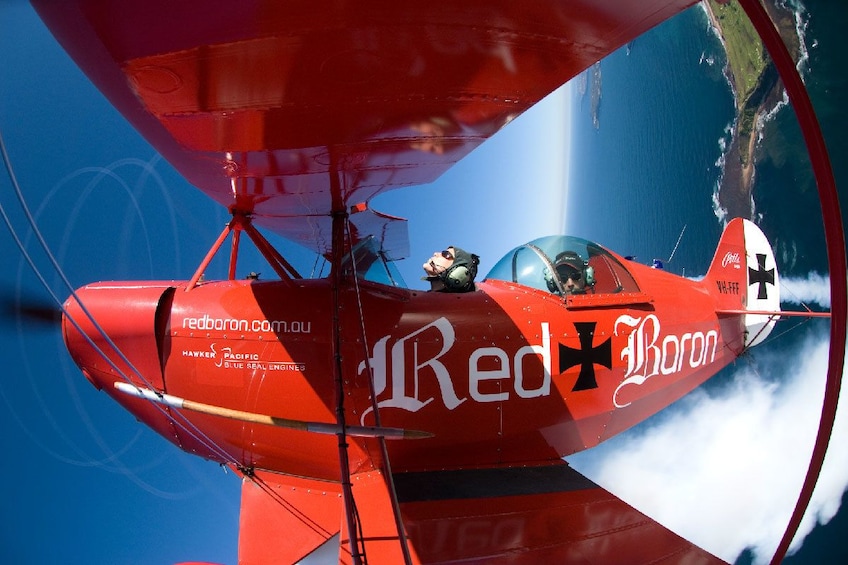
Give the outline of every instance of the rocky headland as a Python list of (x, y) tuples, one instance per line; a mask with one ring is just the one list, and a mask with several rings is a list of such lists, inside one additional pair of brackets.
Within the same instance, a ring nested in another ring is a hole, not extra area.
[[(703, 4), (712, 25), (721, 40), (727, 54), (727, 65), (725, 73), (734, 95), (736, 112), (731, 139), (724, 156), (725, 166), (718, 192), (718, 204), (728, 218), (739, 217), (752, 218), (754, 213), (753, 192), (758, 143), (762, 125), (762, 118), (775, 108), (783, 99), (783, 88), (775, 67), (765, 50), (762, 42), (741, 7), (735, 2), (728, 3), (709, 0)], [(777, 4), (775, 0), (766, 0), (765, 6), (790, 51), (797, 61), (801, 51), (801, 42), (796, 29), (795, 15)]]

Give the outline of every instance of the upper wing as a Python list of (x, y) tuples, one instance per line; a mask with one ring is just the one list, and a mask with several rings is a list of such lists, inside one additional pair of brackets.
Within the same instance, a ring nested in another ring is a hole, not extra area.
[[(321, 253), (329, 249), (331, 214), (346, 211), (391, 188), (431, 182), (502, 126), (594, 62), (691, 4), (695, 0), (660, 0), (633, 2), (606, 0), (434, 2), (356, 2), (249, 0), (146, 0), (142, 2), (114, 2), (102, 0), (32, 0), (39, 14), (66, 50), (107, 97), (186, 179), (226, 207), (252, 214), (256, 222)], [(351, 216), (355, 237), (377, 236), (393, 259), (406, 253), (405, 230), (390, 227), (394, 219), (365, 210)]]

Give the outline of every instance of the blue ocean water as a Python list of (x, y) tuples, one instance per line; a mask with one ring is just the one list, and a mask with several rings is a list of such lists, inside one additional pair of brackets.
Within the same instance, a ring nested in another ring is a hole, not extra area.
[[(654, 258), (667, 259), (685, 225), (686, 229), (667, 270), (688, 276), (704, 275), (724, 223), (713, 199), (723, 173), (722, 155), (735, 114), (730, 86), (722, 73), (725, 60), (719, 39), (710, 31), (705, 12), (698, 6), (663, 24), (600, 62), (600, 102), (594, 122), (591, 78), (584, 92), (575, 91), (569, 199), (566, 224), (572, 234), (596, 241), (646, 264)], [(766, 123), (760, 147), (753, 194), (754, 218), (771, 240), (783, 276), (800, 277), (828, 271), (820, 204), (806, 149), (791, 106), (785, 106)], [(842, 108), (848, 88), (848, 63), (840, 54), (848, 6), (820, 0), (806, 0), (803, 6), (792, 4), (799, 13), (808, 58), (801, 68), (824, 132), (838, 186), (848, 182), (848, 165), (842, 157), (848, 148), (848, 116)], [(829, 524), (815, 528), (798, 553), (786, 559), (786, 563), (848, 562), (848, 547), (843, 538), (848, 519), (844, 496), (842, 509)], [(802, 338), (804, 332), (792, 332), (758, 350), (778, 349)], [(716, 386), (728, 377), (720, 373), (708, 386)], [(752, 556), (744, 552), (737, 563), (751, 563)], [(844, 211), (848, 190), (839, 191)]]
[(601, 98), (598, 114), (598, 128), (593, 124), (589, 91), (578, 100), (572, 132), (570, 199), (566, 226), (577, 235), (600, 242), (627, 255), (635, 255), (640, 262), (649, 263), (653, 258), (668, 259), (682, 229), (687, 228), (669, 269), (679, 274), (704, 275), (722, 228), (713, 212), (712, 197), (722, 170), (718, 163), (722, 153), (720, 144), (733, 117), (733, 98), (721, 71), (723, 63), (720, 41), (707, 30), (707, 20), (702, 10), (695, 8), (664, 24), (601, 61)]
[[(722, 71), (725, 59), (719, 40), (710, 30), (704, 12), (698, 5), (622, 48), (601, 62), (601, 100), (598, 112), (598, 128), (593, 123), (589, 87), (585, 94), (576, 93), (576, 109), (572, 135), (571, 188), (567, 222), (570, 232), (595, 240), (648, 264), (654, 258), (667, 259), (684, 225), (686, 229), (669, 270), (691, 277), (704, 274), (723, 226), (713, 198), (723, 173), (723, 149), (729, 142), (729, 129), (735, 115), (731, 91)], [(787, 275), (827, 271), (824, 242), (819, 201), (800, 130), (790, 105), (778, 112), (766, 125), (754, 184), (755, 220), (765, 229), (782, 260), (782, 272)], [(845, 9), (824, 5), (821, 16), (816, 16), (818, 5), (812, 7), (805, 39), (811, 43), (808, 84), (819, 111), (832, 156), (844, 153), (843, 121), (835, 91), (844, 86), (844, 62), (818, 45), (827, 40), (827, 12)], [(847, 175), (837, 157), (833, 164), (838, 177)]]
[[(827, 272), (824, 235), (820, 224), (821, 210), (817, 189), (798, 124), (790, 105), (765, 126), (762, 144), (762, 158), (757, 164), (757, 175), (754, 192), (758, 216), (764, 229), (774, 233), (774, 246), (784, 261), (783, 271), (789, 273), (803, 273), (810, 270)], [(848, 165), (843, 157), (848, 149), (848, 139), (845, 134), (848, 120), (843, 104), (848, 87), (848, 63), (840, 53), (844, 30), (842, 24), (848, 14), (845, 4), (814, 0), (805, 0), (803, 9), (804, 35), (809, 57), (802, 67), (806, 85), (824, 134), (838, 189), (848, 181)], [(839, 193), (844, 217), (848, 198), (848, 191), (841, 189)]]
[[(843, 230), (848, 202), (848, 164), (844, 157), (848, 151), (848, 115), (843, 104), (848, 94), (848, 60), (841, 54), (844, 43), (844, 22), (848, 20), (848, 7), (844, 3), (825, 0), (804, 0), (807, 24), (806, 34), (809, 53), (805, 81), (823, 132), (835, 178), (843, 216)], [(823, 237), (815, 222), (820, 214), (820, 205), (815, 196), (815, 187), (809, 167), (804, 161), (806, 153), (800, 146), (797, 134), (787, 134), (781, 140), (787, 147), (784, 152), (797, 156), (800, 161), (771, 159), (760, 166), (759, 184), (764, 185), (769, 181), (794, 187), (794, 197), (786, 198), (776, 191), (772, 198), (762, 194), (756, 195), (765, 220), (786, 229), (791, 229), (799, 259), (795, 267), (800, 272), (807, 268), (825, 272), (826, 262)], [(843, 494), (840, 510), (830, 522), (813, 530), (798, 553), (785, 559), (786, 565), (804, 565), (814, 563), (848, 563), (848, 545), (844, 537), (848, 527), (848, 494)], [(766, 134), (767, 143), (779, 144), (778, 138), (769, 134), (776, 131), (797, 131), (797, 124), (788, 112), (778, 116)]]

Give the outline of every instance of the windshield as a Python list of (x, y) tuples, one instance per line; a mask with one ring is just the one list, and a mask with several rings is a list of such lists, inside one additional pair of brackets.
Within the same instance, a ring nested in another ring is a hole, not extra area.
[[(373, 235), (357, 243), (353, 248), (352, 253), (345, 256), (342, 262), (342, 269), (345, 277), (351, 275), (355, 266), (357, 274), (360, 279), (396, 287), (406, 288), (405, 282), (397, 269), (392, 262), (386, 260), (385, 255), (381, 252), (378, 244)], [(350, 260), (353, 255), (353, 261)]]
[(625, 266), (607, 250), (592, 242), (571, 236), (547, 236), (517, 247), (505, 255), (491, 270), (486, 278), (512, 282), (558, 294), (587, 294), (633, 292), (639, 292), (637, 284)]

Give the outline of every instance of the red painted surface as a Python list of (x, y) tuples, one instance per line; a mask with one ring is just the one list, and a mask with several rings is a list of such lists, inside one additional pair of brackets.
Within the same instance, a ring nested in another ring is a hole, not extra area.
[[(88, 378), (148, 425), (186, 451), (233, 466), (250, 478), (243, 487), (240, 562), (293, 561), (340, 531), (340, 561), (359, 561), (354, 547), (364, 546), (371, 562), (397, 562), (402, 558), (400, 533), (391, 514), (397, 500), (413, 562), (477, 559), (530, 562), (582, 559), (601, 563), (626, 553), (635, 562), (714, 560), (560, 464), (562, 456), (591, 447), (649, 417), (703, 382), (745, 350), (744, 316), (718, 311), (745, 310), (748, 284), (742, 222), (730, 224), (706, 280), (697, 283), (616, 258), (624, 271), (593, 265), (598, 279), (594, 293), (564, 298), (511, 281), (487, 280), (468, 294), (421, 293), (361, 281), (358, 293), (349, 276), (312, 280), (89, 284), (69, 301), (64, 331), (69, 350)], [(115, 3), (96, 0), (53, 2), (35, 2), (40, 14), (69, 53), (133, 125), (194, 185), (241, 217), (332, 257), (337, 271), (348, 243), (332, 220), (349, 214), (351, 242), (375, 235), (385, 255), (396, 260), (408, 252), (404, 222), (370, 210), (369, 201), (380, 192), (433, 180), (501, 127), (588, 66), (694, 2), (688, 1), (571, 0), (562, 2), (374, 3), (182, 2)], [(427, 439), (386, 441), (387, 462), (376, 438), (340, 438), (162, 407), (116, 391), (112, 385), (125, 379), (144, 388), (216, 406), (307, 422), (336, 423), (340, 391), (347, 425), (376, 425), (372, 399), (379, 407), (380, 425), (431, 433)], [(545, 466), (564, 470), (541, 492), (510, 491), (491, 480), (486, 492), (451, 492), (451, 483), (438, 483), (435, 497), (423, 485), (448, 473), (516, 472), (517, 485), (533, 484), (535, 470)], [(76, 301), (80, 300), (125, 357), (116, 354)], [(415, 479), (396, 497), (393, 480)], [(340, 477), (340, 452), (346, 454), (351, 472)], [(350, 532), (355, 504), (363, 531)]]
[[(630, 262), (629, 267), (640, 289), (653, 290), (632, 306), (604, 306), (605, 295), (571, 296), (572, 305), (586, 300), (595, 307), (565, 308), (560, 296), (495, 279), (478, 284), (478, 291), (461, 295), (407, 291), (361, 282), (361, 308), (368, 323), (365, 338), (383, 426), (430, 432), (433, 438), (388, 443), (394, 472), (551, 461), (594, 445), (634, 425), (696, 387), (742, 351), (740, 316), (721, 318), (716, 314), (716, 297), (734, 300), (740, 308), (742, 294), (720, 295), (706, 285)], [(327, 280), (301, 281), (292, 286), (274, 282), (230, 281), (202, 284), (187, 293), (180, 282), (161, 304), (142, 297), (163, 291), (130, 284), (90, 285), (77, 293), (119, 348), (134, 351), (139, 360), (163, 359), (164, 374), (158, 362), (138, 367), (155, 389), (199, 402), (290, 419), (333, 423), (335, 407), (331, 344), (333, 338), (331, 286)], [(337, 480), (336, 438), (201, 415), (186, 416), (242, 465), (328, 480)], [(351, 286), (341, 287), (341, 329), (349, 425), (374, 425), (355, 292)], [(165, 414), (114, 390), (113, 382), (120, 379), (72, 328), (65, 325), (69, 345), (77, 361), (98, 385), (159, 430)], [(585, 391), (577, 386), (585, 353), (607, 342), (609, 367), (590, 363), (593, 381)], [(365, 439), (350, 439), (352, 472), (367, 471), (377, 466)], [(176, 428), (169, 438), (215, 460), (216, 454), (195, 444), (191, 436)], [(115, 310), (115, 303), (133, 304), (143, 322), (128, 326), (127, 308)], [(623, 386), (630, 375), (655, 371), (657, 375)], [(592, 324), (590, 341), (582, 344), (578, 326)], [(164, 334), (155, 338), (152, 334), (157, 307)], [(744, 269), (722, 275), (741, 277), (740, 288), (748, 287)], [(563, 349), (569, 349), (577, 361), (565, 369)], [(135, 385), (151, 387), (127, 371)], [(73, 304), (69, 311), (75, 318), (80, 315)]]
[[(743, 222), (736, 219), (726, 230), (705, 281), (695, 282), (610, 255), (619, 262), (621, 292), (605, 291), (603, 265), (596, 261), (596, 292), (564, 298), (510, 281), (481, 281), (476, 292), (457, 294), (415, 292), (362, 281), (357, 294), (350, 278), (342, 278), (338, 291), (342, 365), (347, 424), (375, 425), (368, 379), (372, 378), (383, 426), (431, 433), (427, 439), (387, 441), (387, 450), (395, 477), (398, 473), (558, 464), (563, 456), (591, 447), (652, 415), (705, 381), (744, 350), (742, 315), (719, 315), (718, 309), (745, 309), (749, 285)], [(113, 283), (89, 285), (76, 294), (119, 350), (132, 350), (136, 374), (105, 345), (101, 346), (125, 375), (120, 375), (66, 318), (64, 331), (71, 354), (89, 378), (139, 418), (184, 450), (226, 463), (249, 474), (262, 469), (326, 484), (339, 493), (338, 437), (232, 420), (210, 415), (167, 409), (116, 391), (113, 384), (127, 378), (136, 385), (207, 404), (294, 420), (334, 423), (336, 404), (332, 355), (334, 338), (333, 287), (329, 280), (296, 280), (287, 282), (234, 281), (204, 282), (187, 292), (185, 283), (159, 284)], [(393, 525), (389, 486), (384, 480), (382, 455), (375, 439), (347, 437), (354, 496), (364, 528), (383, 540)], [(402, 504), (401, 513), (406, 530), (418, 528), (410, 543), (419, 556), (433, 544), (427, 531)], [(336, 501), (327, 509), (313, 508), (312, 499), (286, 494), (281, 524), (291, 519), (290, 512), (338, 512)], [(251, 519), (244, 552), (275, 529)], [(263, 503), (246, 483), (243, 511), (276, 504), (277, 496)], [(398, 543), (370, 543), (371, 553), (395, 561)], [(557, 519), (557, 502), (548, 513), (534, 510), (526, 521)], [(99, 346), (103, 340), (91, 323), (82, 322), (80, 328)], [(76, 300), (69, 300), (68, 311), (72, 319), (85, 319)], [(359, 311), (368, 321), (366, 335), (361, 334)], [(273, 485), (292, 481), (281, 476), (268, 480)], [(540, 557), (563, 557), (562, 548)], [(496, 545), (505, 556), (516, 549)]]
[[(449, 491), (452, 495), (444, 496), (437, 492), (431, 497), (402, 503), (410, 540), (417, 549), (422, 563), (471, 562), (531, 564), (547, 563), (716, 563), (721, 561), (676, 535), (562, 464), (549, 467), (517, 469), (513, 471), (469, 472), (470, 478), (454, 473), (446, 484), (435, 484), (439, 491)], [(538, 488), (515, 494), (507, 487), (501, 492), (486, 492), (488, 482), (534, 483)], [(463, 491), (467, 480), (476, 484), (467, 491)]]
[(342, 507), (341, 491), (339, 484), (268, 473), (258, 472), (243, 480), (240, 522), (239, 564), (246, 565), (272, 563), (295, 563), (307, 556), (316, 548), (339, 533)]
[[(330, 213), (358, 205), (389, 189), (431, 182), (466, 154), (536, 102), (605, 55), (692, 4), (694, 0), (657, 0), (638, 2), (587, 0), (521, 3), (502, 1), (403, 3), (386, 0), (366, 3), (247, 1), (243, 2), (154, 0), (135, 3), (82, 0), (75, 2), (34, 1), (37, 10), (67, 51), (130, 122), (193, 184), (226, 207), (252, 213), (256, 222), (322, 253), (330, 250)], [(386, 224), (397, 223), (368, 211), (350, 216), (358, 238), (374, 233), (383, 239)], [(397, 259), (408, 252), (404, 227), (390, 227), (384, 247)]]

